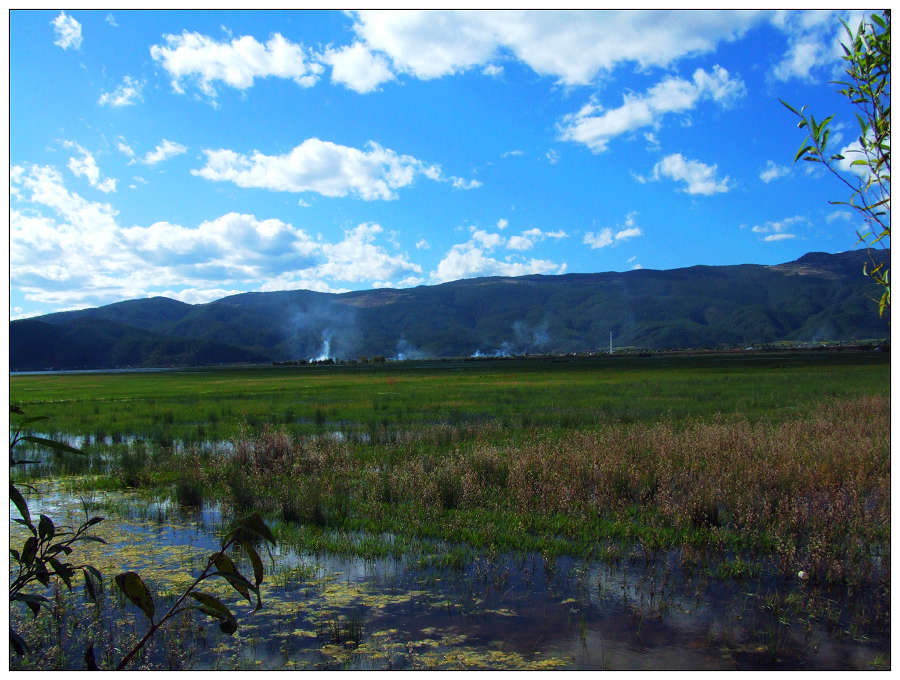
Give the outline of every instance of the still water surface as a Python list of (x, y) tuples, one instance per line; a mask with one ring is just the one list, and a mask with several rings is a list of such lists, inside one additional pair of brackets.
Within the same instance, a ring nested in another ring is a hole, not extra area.
[[(262, 610), (253, 613), (221, 584), (211, 591), (228, 603), (239, 619), (238, 633), (228, 637), (197, 613), (162, 642), (186, 649), (174, 660), (157, 647), (144, 662), (159, 669), (176, 666), (198, 669), (283, 668), (408, 669), (412, 668), (589, 669), (751, 669), (755, 668), (860, 669), (890, 665), (890, 641), (850, 630), (846, 621), (813, 615), (804, 607), (814, 600), (801, 589), (760, 579), (730, 583), (678, 568), (673, 554), (649, 564), (623, 559), (610, 564), (545, 558), (539, 555), (475, 557), (462, 569), (427, 569), (415, 558), (369, 560), (300, 552), (279, 545), (267, 561)], [(194, 579), (218, 545), (222, 517), (218, 506), (190, 512), (123, 493), (96, 493), (90, 501), (106, 518), (97, 531), (109, 544), (85, 544), (89, 560), (103, 570), (109, 594), (115, 572), (137, 570), (157, 595), (158, 609)], [(43, 513), (75, 523), (84, 517), (80, 500), (60, 491), (57, 483), (46, 483), (28, 499), (33, 517)], [(147, 627), (136, 608), (121, 601), (108, 609), (107, 628), (140, 634)], [(80, 668), (79, 637), (73, 636), (69, 667)], [(20, 527), (10, 522), (11, 544), (25, 540)]]

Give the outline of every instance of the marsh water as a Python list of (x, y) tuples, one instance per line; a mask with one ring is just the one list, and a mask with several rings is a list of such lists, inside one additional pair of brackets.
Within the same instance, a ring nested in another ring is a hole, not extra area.
[[(261, 609), (254, 613), (221, 583), (209, 588), (232, 607), (240, 626), (234, 635), (225, 635), (199, 612), (180, 619), (141, 660), (142, 667), (209, 669), (257, 668), (366, 669), (480, 668), (525, 669), (752, 669), (756, 668), (855, 669), (890, 667), (890, 639), (865, 630), (864, 616), (838, 605), (835, 594), (815, 590), (803, 583), (784, 583), (765, 576), (735, 580), (717, 579), (708, 567), (689, 569), (684, 555), (669, 553), (645, 559), (626, 553), (620, 559), (590, 562), (530, 555), (472, 555), (465, 565), (439, 569), (418, 555), (372, 560), (301, 552), (277, 545), (267, 557)], [(170, 602), (201, 571), (209, 554), (217, 549), (224, 518), (218, 505), (187, 511), (163, 499), (151, 499), (126, 492), (95, 492), (88, 498), (69, 494), (58, 480), (38, 483), (28, 498), (33, 517), (42, 512), (73, 524), (84, 518), (84, 509), (106, 517), (95, 532), (108, 542), (84, 544), (85, 561), (100, 567), (106, 581), (106, 606), (89, 605), (78, 587), (53, 593), (55, 602), (77, 602), (55, 621), (62, 642), (55, 658), (61, 667), (82, 668), (82, 651), (93, 631), (104, 631), (98, 653), (112, 660), (123, 643), (147, 629), (138, 609), (115, 595), (112, 575), (129, 569), (140, 573), (159, 602)], [(25, 540), (11, 504), (11, 544)], [(25, 627), (55, 624), (12, 611)]]

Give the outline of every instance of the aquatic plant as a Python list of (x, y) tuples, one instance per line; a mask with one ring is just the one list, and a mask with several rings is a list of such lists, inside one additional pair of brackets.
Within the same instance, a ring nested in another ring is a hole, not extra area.
[[(231, 611), (216, 597), (209, 593), (199, 591), (195, 588), (206, 579), (219, 576), (225, 580), (252, 605), (251, 592), (256, 595), (256, 612), (261, 606), (260, 585), (263, 580), (263, 563), (251, 542), (262, 540), (275, 546), (276, 541), (270, 530), (258, 515), (254, 514), (236, 523), (224, 537), (219, 551), (210, 556), (204, 569), (161, 617), (155, 619), (155, 602), (145, 583), (136, 572), (123, 572), (115, 577), (115, 581), (120, 590), (145, 614), (150, 624), (145, 634), (123, 658), (115, 669), (124, 670), (146, 643), (166, 622), (183, 612), (196, 609), (218, 620), (220, 631), (230, 635), (237, 631), (237, 620)], [(248, 556), (253, 566), (254, 580), (250, 581), (241, 574), (227, 553), (230, 547), (239, 545)], [(186, 604), (188, 596), (197, 602), (193, 606)]]
[[(73, 552), (72, 546), (80, 542), (93, 541), (104, 542), (100, 538), (89, 533), (90, 528), (103, 521), (102, 517), (90, 517), (85, 506), (85, 521), (72, 531), (65, 527), (57, 527), (49, 516), (41, 514), (37, 526), (33, 522), (27, 503), (21, 492), (11, 480), (10, 485), (10, 498), (21, 516), (13, 521), (27, 528), (30, 533), (20, 551), (10, 547), (10, 555), (16, 566), (9, 587), (9, 602), (22, 602), (30, 609), (36, 619), (42, 607), (49, 602), (48, 598), (29, 587), (38, 582), (46, 588), (52, 576), (59, 577), (71, 590), (73, 577), (79, 572), (83, 574), (87, 594), (96, 601), (96, 592), (102, 587), (102, 576), (96, 568), (88, 564), (73, 563), (67, 560)], [(47, 419), (41, 416), (34, 416), (21, 419), (10, 443), (10, 467), (29, 465), (31, 461), (16, 458), (17, 454), (16, 447), (22, 442), (28, 442), (58, 453), (81, 453), (78, 449), (54, 440), (22, 433), (22, 427)], [(24, 638), (10, 626), (10, 642), (16, 653), (21, 654), (28, 650)], [(23, 416), (25, 411), (10, 403), (10, 415)]]

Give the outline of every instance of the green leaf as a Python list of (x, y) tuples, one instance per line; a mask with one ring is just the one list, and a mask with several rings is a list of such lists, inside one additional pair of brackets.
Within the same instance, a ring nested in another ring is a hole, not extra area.
[[(24, 498), (15, 486), (10, 482), (10, 498), (14, 503), (19, 511), (21, 517), (29, 524), (26, 525), (31, 526), (30, 515), (27, 504)], [(32, 526), (32, 531), (34, 534), (34, 529)]]
[(269, 528), (257, 512), (252, 515), (242, 519), (235, 523), (232, 528), (226, 536), (226, 542), (237, 536), (241, 530), (246, 531), (263, 539), (274, 545), (276, 544), (276, 539)]
[(54, 573), (62, 579), (66, 584), (71, 591), (71, 577), (74, 573), (74, 571), (69, 565), (61, 563), (54, 557), (49, 557), (48, 561), (54, 569)]
[(232, 560), (226, 555), (222, 553), (217, 553), (209, 557), (213, 562), (220, 573), (225, 574), (230, 574), (237, 573), (237, 570)]
[(793, 113), (799, 117), (802, 117), (801, 113), (799, 112), (793, 107), (782, 99), (779, 98), (780, 103)]
[(48, 448), (56, 452), (82, 454), (82, 451), (67, 444), (53, 440), (40, 437), (37, 437), (28, 435), (22, 437), (22, 441), (28, 441)]
[(226, 606), (213, 596), (202, 592), (191, 592), (190, 595), (196, 600), (201, 603), (199, 608), (205, 613), (219, 620), (220, 622), (220, 629), (227, 634), (233, 634), (237, 629), (237, 622), (234, 616)]
[(83, 568), (82, 571), (85, 584), (85, 591), (91, 600), (96, 603), (97, 601), (97, 595), (98, 589), (94, 581), (94, 576), (89, 572), (87, 568)]
[(45, 586), (49, 586), (50, 575), (42, 561), (35, 561), (35, 570), (37, 579)]
[(51, 540), (55, 534), (55, 527), (52, 521), (48, 516), (41, 514), (40, 517), (38, 530), (41, 542)]
[(794, 161), (795, 163), (808, 152), (814, 149), (808, 145), (803, 145), (798, 151), (795, 156)]
[(255, 584), (258, 586), (262, 583), (264, 574), (263, 565), (261, 560), (257, 552), (250, 544), (242, 540), (241, 545), (243, 549), (247, 554), (253, 567)]
[(97, 542), (103, 544), (108, 544), (105, 540), (99, 537), (90, 535), (79, 536), (76, 540), (81, 541)]
[(33, 563), (38, 547), (38, 539), (34, 536), (29, 536), (25, 543), (21, 554), (22, 558), (21, 560), (24, 565), (29, 566)]
[(234, 589), (242, 595), (252, 606), (253, 602), (250, 593), (251, 590), (259, 595), (258, 589), (240, 574), (236, 572), (230, 573), (217, 572), (210, 575), (213, 576), (220, 576), (230, 583)]
[(155, 609), (153, 600), (143, 581), (137, 573), (133, 572), (126, 572), (116, 576), (115, 581), (118, 586), (126, 596), (146, 614), (152, 623)]
[(18, 593), (11, 598), (12, 601), (19, 601), (24, 602), (31, 610), (35, 619), (40, 611), (41, 605), (50, 601), (46, 597), (39, 595), (22, 593)]

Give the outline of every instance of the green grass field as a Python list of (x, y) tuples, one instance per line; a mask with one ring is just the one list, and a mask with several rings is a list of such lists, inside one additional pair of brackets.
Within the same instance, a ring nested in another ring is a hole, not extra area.
[(117, 433), (188, 442), (236, 437), (242, 424), (257, 428), (266, 423), (283, 425), (292, 434), (311, 433), (324, 429), (368, 432), (377, 428), (403, 429), (435, 424), (494, 423), (512, 429), (535, 427), (587, 428), (606, 423), (674, 421), (721, 416), (777, 421), (806, 412), (825, 397), (843, 398), (889, 392), (889, 355), (873, 353), (847, 354), (788, 353), (767, 355), (664, 356), (438, 362), (405, 362), (380, 366), (276, 367), (136, 373), (15, 376), (10, 378), (10, 400), (34, 415), (49, 415), (53, 431), (73, 435), (111, 435)]

